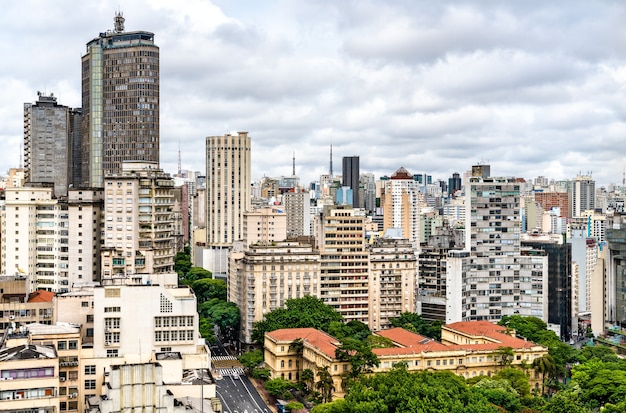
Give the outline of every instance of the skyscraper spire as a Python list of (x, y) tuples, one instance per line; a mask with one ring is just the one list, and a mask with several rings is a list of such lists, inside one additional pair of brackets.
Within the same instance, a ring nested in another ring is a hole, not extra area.
[(292, 172), (292, 176), (296, 176), (296, 169), (295, 164), (296, 166), (295, 157), (295, 150), (293, 153), (293, 159)]
[(333, 173), (333, 165), (332, 148), (332, 143), (330, 146), (330, 168), (329, 173), (332, 179)]
[(179, 140), (178, 157), (178, 176), (181, 177), (182, 177), (182, 170), (181, 157), (180, 142), (180, 138)]

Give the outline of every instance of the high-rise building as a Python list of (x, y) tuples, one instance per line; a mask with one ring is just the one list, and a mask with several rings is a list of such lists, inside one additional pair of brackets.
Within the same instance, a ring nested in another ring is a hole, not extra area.
[(342, 164), (342, 186), (352, 188), (352, 201), (351, 205), (355, 208), (361, 208), (359, 192), (360, 177), (359, 156), (351, 156), (347, 157), (343, 157)]
[(574, 178), (571, 187), (571, 217), (580, 217), (584, 211), (595, 209), (595, 181), (593, 181), (592, 177), (587, 175), (579, 175)]
[(206, 138), (207, 196), (207, 242), (209, 246), (230, 246), (234, 241), (241, 240), (243, 235), (243, 214), (251, 209), (250, 187), (251, 183), (251, 140), (247, 132), (238, 132), (238, 135), (210, 136)]
[(159, 48), (154, 44), (154, 33), (142, 31), (125, 32), (124, 27), (124, 19), (121, 13), (117, 13), (114, 20), (116, 29), (102, 33), (86, 44), (86, 52), (82, 59), (82, 98), (83, 120), (82, 124), (83, 184), (92, 187), (102, 187), (105, 175), (122, 172), (122, 161), (138, 161), (159, 162), (159, 81), (160, 77), (159, 62)]
[(80, 110), (74, 110), (57, 103), (57, 99), (53, 94), (47, 95), (38, 92), (38, 101), (34, 103), (24, 103), (24, 156), (25, 176), (26, 182), (41, 183), (54, 183), (54, 196), (66, 196), (69, 185), (80, 183), (75, 181), (72, 167), (75, 162), (73, 158), (75, 154), (72, 149), (80, 140), (79, 130), (74, 126), (80, 122)]
[(206, 138), (206, 195), (207, 199), (206, 208), (207, 213), (206, 228), (206, 248), (203, 252), (202, 266), (213, 273), (214, 277), (227, 279), (228, 271), (228, 251), (233, 242), (243, 240), (244, 234), (244, 214), (252, 209), (251, 190), (251, 139), (246, 131), (235, 134), (228, 134), (221, 136), (210, 136)]
[(547, 269), (547, 254), (539, 252), (534, 254), (522, 251), (520, 243), (520, 186), (516, 179), (511, 177), (489, 177), (489, 165), (479, 165), (472, 168), (472, 175), (465, 187), (466, 206), (465, 241), (465, 251), (451, 251), (447, 260), (446, 277), (448, 311), (446, 317), (446, 322), (480, 320), (499, 320), (502, 316), (517, 314), (537, 317), (547, 321)]
[(454, 194), (462, 189), (462, 182), (459, 172), (454, 172), (456, 173), (453, 173), (452, 177), (448, 179), (448, 192), (449, 196), (454, 196)]
[(102, 262), (102, 278), (108, 278), (118, 275), (126, 275), (140, 273), (172, 273), (174, 268), (175, 246), (173, 232), (173, 210), (174, 199), (173, 194), (174, 182), (169, 175), (156, 168), (156, 164), (147, 162), (125, 162), (121, 173), (107, 176), (105, 180), (104, 193), (104, 210), (105, 218), (103, 231)]
[(341, 313), (345, 321), (355, 320), (367, 324), (369, 320), (369, 309), (368, 252), (365, 246), (365, 233), (364, 224), (365, 218), (358, 210), (348, 206), (325, 206), (322, 214), (316, 217), (316, 225), (315, 238), (321, 252), (320, 297), (327, 304), (331, 306)]
[(419, 225), (420, 221), (419, 217), (421, 209), (425, 204), (423, 200), (423, 195), (419, 190), (419, 184), (409, 172), (405, 168), (401, 167), (389, 179), (384, 181), (384, 191), (381, 197), (381, 204), (384, 209), (384, 231), (393, 228), (401, 228), (403, 237), (408, 239), (412, 242), (414, 249), (419, 249), (420, 237)]
[(287, 216), (287, 236), (290, 237), (309, 236), (311, 232), (310, 194), (299, 189), (295, 188), (294, 190), (283, 194), (283, 203), (285, 208), (285, 212)]

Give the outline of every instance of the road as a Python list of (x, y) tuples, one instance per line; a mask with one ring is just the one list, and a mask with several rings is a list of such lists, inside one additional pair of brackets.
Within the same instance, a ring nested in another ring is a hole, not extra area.
[(213, 368), (213, 374), (216, 379), (216, 391), (218, 398), (221, 400), (224, 413), (271, 413), (271, 409), (266, 404), (253, 385), (245, 375), (243, 368), (236, 358), (230, 354), (219, 341), (211, 346)]

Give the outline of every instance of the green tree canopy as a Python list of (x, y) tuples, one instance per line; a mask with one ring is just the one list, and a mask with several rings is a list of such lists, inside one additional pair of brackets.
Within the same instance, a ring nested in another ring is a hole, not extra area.
[(210, 278), (202, 278), (190, 283), (190, 285), (196, 296), (199, 305), (212, 299), (217, 299), (223, 301), (227, 301), (227, 286), (224, 281)]
[(497, 380), (502, 379), (507, 380), (510, 384), (516, 391), (520, 397), (526, 397), (530, 396), (530, 386), (528, 378), (524, 372), (516, 368), (508, 367), (501, 370), (495, 375), (492, 377)]
[(266, 390), (273, 396), (276, 398), (284, 399), (282, 398), (288, 399), (292, 397), (290, 391), (294, 388), (294, 384), (289, 381), (279, 377), (277, 378), (266, 381), (264, 385)]
[(222, 301), (218, 301), (217, 303), (204, 311), (210, 321), (219, 327), (221, 332), (227, 340), (232, 341), (237, 340), (238, 338), (240, 322), (240, 312), (235, 303)]
[(306, 296), (302, 298), (286, 300), (284, 308), (279, 308), (267, 313), (262, 321), (253, 324), (252, 339), (255, 343), (262, 345), (264, 340), (264, 333), (285, 328), (302, 328), (309, 327), (318, 329), (327, 332), (332, 321), (343, 321), (341, 314), (326, 304), (321, 299), (311, 296)]
[(427, 337), (437, 340), (441, 340), (441, 328), (443, 324), (443, 321), (428, 321), (423, 319), (422, 316), (416, 313), (406, 312), (401, 314), (398, 318), (394, 318), (390, 320), (391, 324), (395, 327), (400, 327)]
[(251, 371), (257, 367), (263, 362), (264, 358), (263, 351), (261, 350), (252, 350), (254, 351), (247, 352), (238, 357), (238, 359), (243, 366), (250, 371)]
[(376, 355), (372, 351), (367, 342), (351, 338), (346, 338), (342, 341), (340, 346), (336, 348), (335, 355), (336, 358), (341, 361), (345, 361), (350, 363), (350, 369), (345, 376), (349, 379), (354, 379), (360, 377), (362, 374), (371, 372), (371, 367), (378, 366), (379, 361)]

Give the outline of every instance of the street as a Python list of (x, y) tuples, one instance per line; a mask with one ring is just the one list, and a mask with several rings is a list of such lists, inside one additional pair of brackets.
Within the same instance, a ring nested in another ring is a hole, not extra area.
[(229, 354), (229, 353), (219, 340), (210, 346), (213, 366), (212, 372), (216, 381), (216, 393), (222, 404), (224, 413), (271, 413), (271, 409), (266, 404), (258, 393), (256, 389), (244, 373), (244, 369), (235, 357)]

